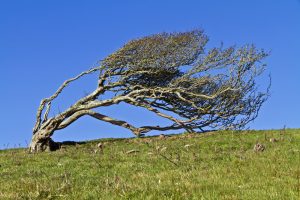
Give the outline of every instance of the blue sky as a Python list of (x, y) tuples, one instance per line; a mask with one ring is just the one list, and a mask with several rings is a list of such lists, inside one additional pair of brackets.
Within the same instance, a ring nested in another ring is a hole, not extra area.
[[(131, 39), (164, 31), (184, 31), (196, 28), (203, 28), (210, 39), (208, 47), (218, 46), (223, 42), (225, 46), (235, 45), (239, 46), (249, 43), (253, 43), (258, 47), (271, 51), (271, 55), (265, 60), (268, 65), (267, 73), (271, 73), (272, 79), (271, 97), (261, 110), (258, 118), (248, 126), (253, 129), (276, 129), (281, 128), (285, 125), (289, 128), (300, 128), (300, 89), (300, 0), (250, 0), (246, 1), (234, 0), (186, 0), (182, 1), (174, 0), (139, 0), (92, 1), (46, 0), (42, 1), (34, 0), (0, 0), (0, 61), (1, 77), (0, 82), (1, 96), (0, 101), (1, 115), (0, 148), (24, 145), (29, 142), (37, 108), (41, 99), (51, 95), (63, 81), (84, 71)], [(55, 132), (54, 140), (79, 140), (94, 139), (102, 137), (124, 137), (133, 136), (127, 130), (86, 117), (81, 119), (62, 131)], [(120, 119), (128, 119), (135, 124), (167, 123), (140, 109), (136, 109), (121, 105), (110, 108), (101, 109), (100, 111)], [(96, 76), (90, 76), (71, 86), (62, 97), (58, 99), (54, 107), (54, 114), (65, 108), (75, 100), (93, 89), (96, 84)]]

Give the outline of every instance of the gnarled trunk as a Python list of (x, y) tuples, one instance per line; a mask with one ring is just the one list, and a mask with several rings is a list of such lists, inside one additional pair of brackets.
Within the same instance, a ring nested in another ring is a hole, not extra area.
[(53, 129), (45, 128), (47, 129), (42, 129), (33, 134), (29, 148), (30, 153), (34, 153), (46, 151), (53, 151), (59, 149), (59, 144), (55, 142), (51, 139), (51, 137), (54, 131)]

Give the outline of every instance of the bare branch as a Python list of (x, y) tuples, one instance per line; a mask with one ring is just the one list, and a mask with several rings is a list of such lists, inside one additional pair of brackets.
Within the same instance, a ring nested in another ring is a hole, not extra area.
[(89, 70), (85, 71), (74, 77), (65, 81), (51, 97), (43, 99), (40, 104), (37, 114), (35, 128), (34, 126), (33, 132), (36, 132), (40, 125), (41, 121), (42, 121), (41, 116), (46, 104), (47, 104), (47, 109), (44, 115), (43, 121), (46, 121), (48, 117), (48, 115), (51, 105), (51, 101), (55, 99), (63, 90), (66, 87), (72, 82), (79, 79), (80, 78), (85, 75), (93, 73), (101, 69), (103, 67), (96, 67)]
[(114, 119), (105, 115), (101, 114), (91, 110), (82, 110), (84, 111), (79, 111), (77, 112), (62, 123), (57, 127), (57, 130), (65, 128), (72, 123), (78, 119), (83, 116), (88, 115), (97, 119), (103, 121), (110, 123), (114, 125), (120, 126), (130, 130), (136, 135), (139, 136), (142, 131), (142, 130), (139, 129), (130, 124), (125, 121)]

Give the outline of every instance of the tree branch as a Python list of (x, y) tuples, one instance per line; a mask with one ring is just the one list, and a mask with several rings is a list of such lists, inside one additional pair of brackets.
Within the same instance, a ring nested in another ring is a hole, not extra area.
[(40, 125), (42, 120), (41, 117), (41, 116), (46, 104), (47, 104), (47, 109), (44, 115), (43, 121), (45, 121), (47, 120), (49, 111), (51, 107), (51, 101), (53, 101), (63, 90), (66, 87), (72, 82), (79, 79), (80, 78), (85, 75), (93, 73), (101, 69), (103, 67), (99, 66), (101, 67), (96, 67), (89, 70), (85, 71), (74, 77), (65, 81), (51, 97), (46, 98), (41, 101), (36, 117), (36, 121), (35, 126), (33, 130), (33, 132), (36, 132)]

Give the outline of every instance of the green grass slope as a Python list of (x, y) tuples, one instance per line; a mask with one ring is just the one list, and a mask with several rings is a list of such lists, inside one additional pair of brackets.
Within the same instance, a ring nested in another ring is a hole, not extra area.
[[(121, 199), (226, 199), (230, 200), (237, 199), (300, 199), (300, 130), (289, 129), (287, 130), (253, 131), (234, 132), (228, 131), (200, 134), (182, 134), (163, 138), (157, 137), (126, 139), (107, 139), (88, 142), (80, 145), (67, 146), (56, 152), (48, 152), (37, 154), (28, 154), (25, 149), (13, 149), (0, 151), (0, 199)], [(265, 146), (264, 152), (254, 152), (253, 148), (257, 141)], [(104, 144), (103, 152), (96, 146), (100, 141)], [(269, 139), (276, 138), (276, 142)]]

